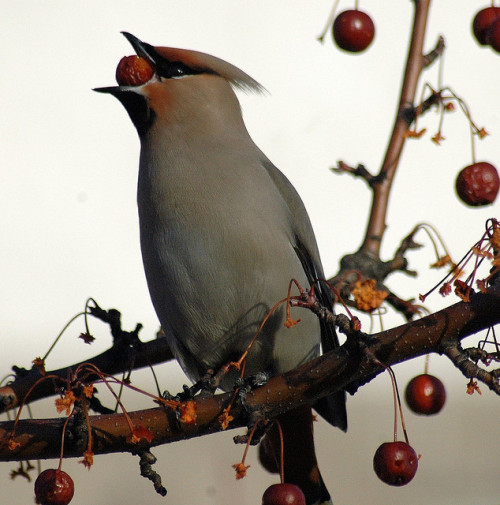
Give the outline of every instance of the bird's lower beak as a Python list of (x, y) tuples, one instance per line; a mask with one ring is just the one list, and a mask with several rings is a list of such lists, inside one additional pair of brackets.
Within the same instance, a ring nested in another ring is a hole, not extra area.
[(110, 94), (114, 96), (118, 96), (119, 94), (123, 92), (123, 87), (119, 86), (111, 86), (109, 87), (105, 87), (93, 88), (93, 92), (94, 91), (101, 93), (106, 93)]

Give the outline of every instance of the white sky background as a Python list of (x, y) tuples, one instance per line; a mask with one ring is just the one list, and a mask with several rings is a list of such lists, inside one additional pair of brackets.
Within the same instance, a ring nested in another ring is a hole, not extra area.
[[(358, 248), (364, 230), (370, 195), (363, 182), (327, 171), (340, 158), (351, 164), (364, 163), (373, 173), (378, 169), (393, 122), (412, 10), (412, 1), (361, 2), (361, 8), (371, 14), (378, 30), (373, 46), (363, 55), (349, 55), (336, 49), (328, 36), (324, 46), (315, 41), (331, 9), (332, 1), (151, 1), (65, 1), (4, 3), (0, 20), (1, 44), (0, 187), (2, 246), (0, 312), (3, 350), (0, 356), (2, 375), (14, 364), (29, 367), (33, 357), (43, 354), (66, 321), (83, 308), (86, 297), (93, 296), (103, 308), (119, 308), (126, 330), (143, 323), (142, 339), (151, 339), (159, 325), (149, 300), (140, 257), (135, 199), (139, 142), (129, 118), (117, 99), (92, 92), (93, 87), (113, 85), (115, 68), (120, 58), (133, 50), (119, 32), (125, 30), (152, 44), (197, 49), (227, 59), (260, 81), (271, 93), (267, 96), (240, 96), (247, 125), (256, 143), (293, 182), (304, 199), (316, 231), (327, 276), (334, 273), (341, 256)], [(440, 416), (428, 420), (406, 414), (411, 441), (422, 457), (418, 474), (410, 485), (397, 490), (379, 483), (371, 468), (375, 447), (392, 437), (392, 395), (387, 377), (380, 377), (349, 401), (350, 429), (346, 436), (318, 422), (318, 444), (323, 476), (338, 505), (391, 503), (498, 504), (500, 443), (496, 420), (500, 401), (483, 388), (483, 396), (465, 396), (465, 380), (442, 358), (431, 358), (431, 371), (446, 381), (449, 402)], [(244, 482), (235, 482), (231, 464), (240, 459), (244, 448), (232, 445), (230, 433), (156, 449), (157, 467), (170, 493), (164, 499), (155, 494), (151, 484), (138, 476), (138, 462), (131, 456), (97, 457), (90, 473), (74, 461), (63, 463), (77, 483), (73, 505), (91, 503), (212, 504), (258, 504), (267, 485), (277, 480), (253, 464)], [(500, 208), (470, 209), (460, 203), (453, 192), (455, 176), (471, 159), (468, 124), (458, 111), (446, 117), (443, 133), (447, 140), (438, 148), (429, 139), (438, 126), (438, 116), (430, 112), (418, 125), (428, 127), (427, 136), (406, 146), (391, 201), (383, 251), (386, 260), (416, 222), (431, 221), (440, 231), (456, 259), (482, 234), (485, 220)], [(500, 165), (500, 94), (500, 55), (476, 45), (469, 28), (474, 15), (487, 1), (434, 2), (425, 46), (430, 49), (441, 32), (447, 41), (443, 80), (468, 102), (475, 120), (492, 134), (476, 145), (477, 159)], [(106, 328), (92, 322), (98, 340), (92, 349), (75, 339), (84, 326), (80, 320), (70, 330), (47, 364), (53, 369), (104, 350), (111, 343)], [(0, 488), (9, 505), (31, 503), (32, 485), (7, 479), (12, 463), (0, 465)], [(413, 282), (394, 274), (389, 285), (405, 298), (416, 297), (440, 278), (434, 271)], [(176, 391), (185, 380), (174, 363), (157, 369), (162, 387)], [(396, 368), (402, 390), (410, 377), (423, 371), (423, 359)], [(433, 260), (431, 248), (410, 254), (411, 267), (423, 272)], [(51, 400), (34, 405), (35, 415), (54, 416)], [(433, 296), (427, 304), (431, 310), (456, 301)], [(437, 87), (437, 69), (434, 65), (422, 78)], [(130, 409), (147, 403), (132, 396), (127, 404)], [(400, 316), (388, 317), (386, 327), (402, 323)], [(152, 388), (147, 372), (136, 377)], [(120, 475), (105, 474), (116, 468)], [(344, 0), (341, 9), (353, 6)]]

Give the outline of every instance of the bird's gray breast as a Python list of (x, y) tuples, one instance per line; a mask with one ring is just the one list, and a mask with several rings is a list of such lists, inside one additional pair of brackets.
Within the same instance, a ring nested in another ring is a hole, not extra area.
[[(264, 169), (249, 162), (244, 171), (225, 170), (219, 165), (217, 174), (207, 174), (197, 169), (187, 177), (188, 169), (162, 172), (143, 170), (140, 175), (138, 197), (142, 251), (145, 270), (152, 301), (175, 354), (185, 372), (195, 380), (209, 368), (217, 369), (242, 353), (273, 306), (286, 296), (289, 281), (293, 277), (307, 287), (305, 276), (292, 244), (293, 231), (290, 212)], [(273, 373), (291, 368), (304, 359), (313, 357), (319, 345), (319, 332), (307, 314), (303, 331), (308, 335), (298, 338), (294, 331), (284, 332), (282, 305), (272, 314), (258, 338), (247, 363), (248, 374), (267, 369)]]

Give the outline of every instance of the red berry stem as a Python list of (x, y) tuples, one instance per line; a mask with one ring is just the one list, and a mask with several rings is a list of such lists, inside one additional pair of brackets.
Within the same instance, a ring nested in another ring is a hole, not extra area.
[(325, 37), (333, 23), (333, 22), (338, 5), (340, 0), (335, 0), (333, 7), (328, 17), (325, 27), (317, 38), (318, 41), (322, 43), (324, 42)]
[(386, 365), (376, 358), (374, 358), (375, 362), (384, 368), (388, 371), (390, 377), (393, 390), (394, 406), (394, 442), (397, 442), (398, 414), (398, 409), (401, 421), (401, 425), (406, 443), (409, 445), (409, 440), (406, 428), (399, 391), (396, 378), (394, 372), (390, 366)]
[[(83, 404), (84, 416), (86, 421), (87, 427), (87, 436), (88, 440), (87, 445), (87, 453), (90, 454), (92, 453), (93, 441), (92, 433), (92, 429), (88, 409), (88, 402), (86, 398), (84, 398), (82, 402)], [(90, 466), (88, 466), (88, 469), (90, 469)]]
[(424, 373), (425, 374), (427, 375), (428, 374), (429, 362), (430, 355), (428, 354), (425, 355)]
[(280, 441), (280, 480), (281, 484), (285, 484), (284, 475), (284, 440), (282, 428), (280, 423), (279, 420), (274, 421), (276, 422), (278, 429)]
[(398, 424), (397, 413), (397, 397), (395, 383), (395, 378), (394, 378), (392, 369), (389, 366), (385, 369), (388, 371), (391, 381), (393, 392), (394, 417), (393, 438), (394, 442), (396, 442), (398, 438), (397, 435)]
[(69, 422), (69, 421), (73, 415), (74, 409), (73, 410), (70, 415), (68, 415), (64, 423), (62, 431), (61, 440), (60, 458), (59, 459), (58, 470), (61, 470), (63, 458), (64, 450), (64, 444), (66, 429)]

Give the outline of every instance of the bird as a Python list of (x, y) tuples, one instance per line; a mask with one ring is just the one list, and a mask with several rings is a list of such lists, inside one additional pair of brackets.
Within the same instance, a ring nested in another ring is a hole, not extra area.
[[(299, 194), (286, 177), (254, 143), (245, 125), (236, 90), (262, 92), (264, 87), (242, 70), (220, 58), (198, 51), (150, 45), (129, 33), (122, 32), (138, 56), (147, 60), (154, 69), (154, 75), (146, 82), (137, 86), (121, 85), (95, 89), (116, 97), (125, 108), (137, 131), (141, 143), (137, 195), (142, 259), (151, 299), (170, 348), (188, 377), (195, 383), (210, 370), (217, 370), (240, 357), (274, 305), (286, 297), (291, 278), (307, 288), (314, 284), (316, 294), (322, 303), (333, 310), (331, 294), (320, 282), (324, 275), (317, 244), (309, 216)], [(245, 361), (245, 376), (265, 372), (275, 376), (298, 366), (339, 345), (335, 329), (306, 309), (300, 314), (301, 322), (292, 328), (285, 327), (285, 309), (283, 303), (270, 314)], [(302, 488), (308, 505), (331, 504), (331, 498), (319, 471), (314, 447), (312, 406), (307, 405), (282, 415), (279, 420), (284, 432), (284, 478)], [(313, 406), (329, 423), (343, 430), (347, 429), (345, 393), (341, 391), (319, 401)], [(235, 376), (233, 372), (223, 377), (220, 386), (225, 391), (234, 389)], [(279, 438), (271, 431), (267, 437), (275, 454), (279, 454)]]

